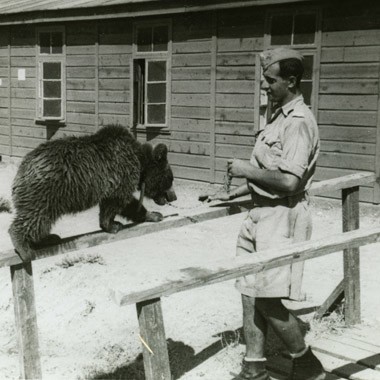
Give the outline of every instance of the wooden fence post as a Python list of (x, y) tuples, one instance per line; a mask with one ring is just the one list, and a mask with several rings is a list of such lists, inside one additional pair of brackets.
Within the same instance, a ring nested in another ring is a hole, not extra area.
[[(361, 322), (360, 295), (360, 263), (359, 248), (350, 248), (344, 250), (344, 284), (345, 310), (345, 320), (347, 325), (353, 325)], [(359, 186), (354, 187), (342, 190), (342, 201), (343, 223), (343, 232), (354, 230), (359, 228)]]
[(18, 341), (20, 363), (21, 373), (20, 377), (23, 379), (42, 379), (39, 351), (37, 319), (36, 314), (34, 289), (32, 267), (32, 262), (10, 266), (11, 274), (13, 295), (17, 335)]
[(140, 329), (140, 337), (143, 347), (144, 367), (146, 380), (171, 380), (170, 366), (166, 339), (160, 298), (155, 299), (142, 302), (136, 304), (137, 311)]

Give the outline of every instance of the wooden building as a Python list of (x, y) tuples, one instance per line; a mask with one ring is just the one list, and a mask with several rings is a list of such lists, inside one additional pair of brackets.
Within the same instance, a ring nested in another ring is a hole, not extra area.
[[(4, 160), (21, 157), (43, 141), (68, 135), (82, 135), (92, 133), (105, 124), (118, 123), (131, 128), (141, 141), (166, 142), (170, 148), (170, 158), (176, 178), (222, 183), (228, 157), (249, 158), (254, 142), (254, 133), (263, 125), (266, 100), (260, 90), (261, 71), (257, 53), (272, 46), (287, 45), (304, 52), (307, 69), (302, 86), (305, 98), (317, 116), (322, 144), (316, 178), (321, 180), (357, 171), (373, 171), (380, 175), (380, 113), (379, 109), (380, 37), (380, 4), (373, 1), (275, 0), (73, 0), (0, 0), (0, 154)], [(361, 190), (361, 200), (380, 203), (380, 188), (377, 184)]]

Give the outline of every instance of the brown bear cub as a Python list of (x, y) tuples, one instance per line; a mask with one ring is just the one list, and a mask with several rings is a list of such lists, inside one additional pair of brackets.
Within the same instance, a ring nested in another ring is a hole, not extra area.
[(30, 260), (34, 249), (47, 243), (52, 226), (62, 215), (80, 212), (99, 204), (100, 210), (99, 219), (101, 228), (106, 232), (117, 233), (123, 225), (113, 220), (117, 214), (136, 222), (151, 221), (158, 222), (164, 217), (159, 213), (147, 211), (138, 200), (132, 195), (137, 189), (160, 205), (176, 200), (176, 196), (172, 186), (173, 182), (173, 175), (167, 159), (167, 146), (159, 143), (153, 150), (152, 145), (139, 143), (126, 128), (119, 126), (106, 126), (92, 136), (78, 137), (71, 137), (48, 141), (27, 154), (22, 161), (13, 183), (12, 196), (16, 215), (9, 231), (14, 247), (23, 260)]

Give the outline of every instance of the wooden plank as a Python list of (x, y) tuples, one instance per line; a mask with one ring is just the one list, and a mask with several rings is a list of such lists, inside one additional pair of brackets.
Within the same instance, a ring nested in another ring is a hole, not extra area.
[(125, 78), (125, 80), (119, 78), (115, 79), (105, 78), (101, 78), (103, 79), (99, 79), (99, 89), (102, 90), (116, 90), (121, 91), (128, 90), (129, 88), (129, 82), (127, 78)]
[(171, 97), (171, 103), (173, 107), (178, 106), (202, 107), (210, 107), (210, 94), (175, 94), (173, 93)]
[(74, 78), (79, 78), (83, 79), (85, 78), (94, 79), (95, 77), (95, 67), (66, 67), (66, 77), (67, 79)]
[(364, 127), (360, 128), (354, 127), (343, 127), (339, 126), (338, 128), (331, 126), (320, 125), (319, 129), (320, 133), (320, 138), (324, 140), (341, 141), (345, 141), (352, 142), (352, 141), (368, 143), (373, 143), (376, 139), (376, 128), (368, 128)]
[(321, 140), (321, 151), (327, 152), (344, 153), (364, 154), (371, 155), (376, 155), (376, 144), (365, 143), (347, 142), (335, 141)]
[(321, 94), (319, 97), (319, 109), (347, 110), (377, 110), (377, 103), (378, 99), (377, 95), (335, 95)]
[(177, 131), (200, 132), (208, 132), (210, 128), (210, 121), (208, 120), (195, 119), (187, 118), (182, 118), (172, 117), (171, 122), (171, 130), (173, 131)]
[[(360, 293), (360, 264), (359, 247), (344, 249), (344, 275), (345, 317), (345, 321), (347, 325), (353, 325), (361, 322)], [(359, 229), (359, 186), (354, 187), (342, 190), (342, 204), (343, 232)]]
[(320, 82), (320, 94), (325, 94), (377, 94), (378, 90), (378, 81), (376, 80), (368, 79), (359, 81), (355, 80), (347, 79), (322, 79)]
[(364, 170), (370, 171), (374, 170), (375, 164), (375, 160), (373, 156), (364, 155), (356, 154), (354, 155), (350, 154), (327, 152), (320, 152), (318, 159), (318, 165), (328, 167), (345, 168), (349, 169)]
[(130, 125), (129, 124), (130, 119), (129, 115), (123, 115), (103, 114), (99, 114), (99, 124), (103, 126), (113, 124), (119, 124), (126, 127)]
[(322, 47), (321, 62), (325, 63), (328, 62), (376, 62), (380, 60), (380, 54), (378, 46), (357, 46), (353, 47)]
[(330, 372), (344, 379), (359, 380), (380, 380), (380, 373), (372, 370), (359, 364), (353, 363), (347, 360), (340, 359), (325, 353), (320, 352), (316, 350), (315, 354), (318, 357), (326, 371)]
[(361, 79), (366, 78), (372, 78), (379, 79), (377, 74), (378, 70), (378, 63), (361, 63), (353, 64), (346, 63), (337, 65), (336, 63), (333, 64), (321, 64), (320, 75), (321, 79), (336, 79), (339, 74), (339, 78), (350, 78), (352, 79), (357, 78)]
[(217, 159), (216, 166), (218, 170), (226, 169), (226, 159), (233, 157), (239, 159), (247, 160), (250, 158), (252, 151), (252, 146), (237, 145), (235, 146), (224, 144), (216, 144), (216, 158), (225, 158), (222, 160)]
[(228, 80), (218, 80), (216, 84), (216, 92), (220, 94), (221, 93), (226, 93), (249, 94), (254, 94), (255, 90), (255, 84), (256, 82), (252, 80), (232, 80), (234, 81)]
[(202, 94), (210, 94), (211, 90), (211, 81), (204, 80), (190, 81), (186, 80), (188, 81), (172, 81), (171, 88), (172, 94), (178, 93), (187, 94), (185, 93)]
[(240, 135), (253, 136), (254, 132), (254, 123), (252, 122), (249, 123), (241, 122), (216, 121), (216, 132), (219, 134), (230, 134), (239, 136)]
[(99, 90), (98, 97), (99, 102), (114, 102), (129, 103), (130, 99), (130, 93), (129, 91), (125, 91), (105, 90)]
[(13, 298), (16, 324), (16, 332), (18, 340), (19, 356), (20, 360), (21, 378), (26, 379), (41, 379), (42, 377), (39, 353), (38, 332), (33, 279), (32, 264), (30, 262), (17, 265), (13, 265), (10, 269), (11, 273)]
[(322, 46), (336, 46), (340, 47), (345, 46), (363, 46), (378, 45), (378, 41), (380, 40), (380, 30), (367, 30), (363, 29), (361, 30), (330, 31), (322, 34)]
[(220, 66), (250, 66), (252, 70), (254, 70), (256, 53), (252, 52), (246, 52), (242, 51), (244, 52), (230, 52), (226, 53), (226, 52), (223, 53), (219, 52), (217, 56), (217, 65)]
[(162, 309), (160, 298), (136, 304), (140, 330), (140, 338), (143, 344), (142, 345), (144, 362), (145, 380), (155, 380), (159, 379), (166, 380), (171, 380), (170, 366), (165, 333)]
[(179, 166), (171, 165), (174, 175), (175, 178), (179, 178), (183, 179), (199, 181), (207, 182), (208, 184), (210, 175), (209, 170), (209, 162), (206, 170), (198, 167), (191, 167)]
[(217, 80), (254, 80), (255, 78), (255, 71), (253, 67), (247, 66), (238, 67), (232, 66), (218, 66), (217, 69)]
[(220, 93), (216, 94), (216, 106), (220, 108), (244, 108), (253, 109), (254, 107), (254, 97), (250, 94), (218, 94)]
[(373, 183), (376, 179), (374, 173), (362, 172), (363, 173), (358, 173), (320, 182), (314, 183), (309, 191), (310, 195), (318, 195), (323, 193), (327, 191), (333, 191), (340, 190), (357, 186), (361, 186), (365, 184)]
[(330, 313), (336, 309), (344, 298), (344, 280), (342, 280), (328, 297), (319, 307), (317, 311), (316, 311), (314, 315), (314, 319), (321, 320), (325, 315)]
[(68, 55), (66, 58), (66, 67), (83, 67), (85, 68), (89, 66), (95, 66), (96, 62), (95, 61), (95, 55)]
[(66, 106), (66, 110), (67, 112), (76, 113), (85, 113), (94, 114), (95, 112), (95, 102), (75, 102), (67, 101)]
[(217, 107), (216, 110), (216, 120), (218, 121), (241, 122), (249, 123), (253, 123), (255, 119), (255, 114), (253, 109), (245, 108), (223, 108)]
[(198, 142), (208, 142), (210, 141), (210, 137), (208, 132), (184, 132), (173, 130), (171, 130), (171, 137), (170, 141), (175, 140), (181, 141)]
[(210, 111), (208, 107), (196, 107), (176, 106), (172, 106), (171, 109), (171, 113), (172, 117), (177, 118), (201, 119), (204, 119), (209, 120), (210, 115)]
[(320, 125), (325, 124), (329, 125), (350, 126), (354, 126), (375, 127), (377, 120), (377, 111), (366, 111), (352, 110), (348, 111), (324, 110), (320, 110), (318, 113), (318, 124)]
[(261, 36), (231, 37), (232, 36), (226, 37), (218, 36), (218, 52), (230, 52), (253, 51), (263, 51), (263, 39), (262, 34)]
[(357, 230), (330, 236), (326, 236), (322, 239), (292, 244), (291, 246), (262, 251), (248, 257), (236, 257), (231, 259), (206, 263), (201, 267), (194, 267), (184, 268), (174, 271), (163, 279), (153, 279), (148, 283), (145, 278), (141, 286), (144, 290), (133, 292), (121, 288), (120, 281), (111, 286), (114, 300), (120, 305), (132, 304), (146, 300), (170, 295), (175, 293), (225, 281), (289, 264), (318, 257), (342, 250), (348, 247), (352, 248), (380, 241), (380, 228)]
[(210, 40), (206, 40), (204, 41), (181, 41), (173, 42), (172, 45), (172, 52), (174, 56), (174, 54), (195, 53), (206, 53), (211, 51), (211, 44), (212, 44)]
[[(61, 254), (95, 246), (123, 240), (134, 237), (145, 235), (151, 233), (179, 227), (212, 219), (227, 216), (248, 210), (245, 202), (235, 202), (230, 205), (202, 211), (200, 213), (184, 217), (175, 217), (163, 221), (159, 223), (148, 223), (136, 224), (130, 223), (124, 226), (123, 229), (116, 234), (111, 234), (100, 231), (96, 231), (89, 233), (70, 237), (62, 239), (60, 244), (39, 249), (35, 251), (36, 259), (41, 259), (45, 257), (55, 256)], [(0, 267), (15, 265), (22, 263), (20, 258), (13, 249), (0, 252)], [(204, 171), (208, 180), (209, 174), (209, 170)], [(192, 173), (195, 170), (191, 169)]]
[(172, 59), (172, 66), (173, 68), (184, 67), (210, 67), (211, 65), (211, 57), (210, 53), (190, 53), (186, 54), (173, 54)]
[(177, 68), (173, 67), (171, 71), (172, 80), (210, 80), (211, 72), (211, 68), (209, 67), (185, 67)]
[(210, 144), (209, 142), (205, 143), (199, 142), (181, 141), (171, 140), (170, 143), (170, 151), (172, 152), (183, 153), (199, 155), (205, 155), (209, 156), (210, 154)]
[(171, 166), (176, 165), (188, 166), (189, 167), (198, 168), (209, 169), (209, 157), (207, 156), (202, 156), (191, 154), (187, 154), (172, 152), (173, 151), (169, 152), (169, 161), (171, 165)]
[(99, 58), (99, 63), (100, 67), (113, 66), (123, 66), (128, 67), (131, 56), (130, 54), (116, 54), (112, 55), (100, 55)]
[(67, 90), (66, 93), (67, 101), (95, 101), (95, 91), (77, 90)]
[(69, 90), (95, 90), (96, 86), (95, 80), (91, 78), (92, 79), (88, 79), (68, 78), (66, 82), (66, 89)]
[(104, 79), (102, 78), (107, 78), (111, 79), (112, 78), (119, 79), (124, 78), (128, 79), (130, 76), (129, 67), (127, 66), (110, 66), (106, 67), (99, 67), (98, 71), (99, 73), (99, 78)]

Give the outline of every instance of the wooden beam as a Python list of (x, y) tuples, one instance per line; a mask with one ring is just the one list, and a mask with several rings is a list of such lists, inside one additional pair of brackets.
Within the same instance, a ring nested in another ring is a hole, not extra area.
[(143, 351), (145, 378), (147, 380), (171, 380), (171, 377), (168, 353), (164, 325), (163, 316), (160, 299), (153, 299), (153, 300), (142, 302), (136, 305), (140, 329), (140, 339), (142, 343)]
[[(87, 20), (100, 20), (121, 18), (134, 17), (141, 17), (157, 15), (163, 15), (183, 13), (207, 11), (257, 6), (286, 4), (290, 2), (289, 0), (245, 0), (240, 1), (228, 1), (217, 4), (212, 4), (192, 5), (187, 2), (183, 6), (175, 4), (175, 7), (164, 7), (160, 4), (145, 11), (139, 3), (134, 11), (131, 7), (129, 11), (118, 11), (114, 9), (106, 11), (102, 10), (102, 7), (98, 7), (95, 13), (93, 7), (89, 13), (87, 9), (51, 10), (38, 11), (31, 13), (16, 12), (19, 14), (3, 14), (0, 21), (0, 25), (14, 25), (36, 23), (57, 22)], [(291, 3), (305, 3), (315, 1), (313, 0), (292, 0)]]
[(23, 379), (41, 379), (42, 377), (39, 353), (38, 332), (35, 302), (32, 266), (31, 262), (28, 263), (12, 266), (10, 267), (11, 273), (13, 296), (18, 344), (21, 373), (20, 377)]
[(344, 296), (344, 280), (342, 280), (330, 295), (323, 303), (318, 309), (314, 315), (314, 319), (320, 319), (330, 312), (332, 312), (340, 303), (343, 300)]
[[(106, 244), (151, 233), (179, 227), (238, 213), (245, 211), (252, 207), (251, 201), (241, 201), (227, 204), (222, 204), (216, 205), (197, 214), (181, 217), (176, 216), (158, 223), (127, 224), (123, 229), (116, 234), (111, 234), (100, 231), (96, 231), (81, 235), (74, 236), (62, 239), (60, 244), (48, 246), (34, 251), (35, 259), (40, 259), (61, 254), (91, 247), (103, 244)], [(15, 253), (13, 249), (6, 251), (0, 252), (0, 268), (3, 267), (22, 263), (20, 257)]]
[(360, 186), (373, 183), (377, 180), (376, 179), (375, 174), (371, 172), (359, 172), (354, 174), (340, 177), (314, 183), (309, 191), (310, 195), (317, 195), (322, 194), (326, 192), (340, 190), (356, 186)]
[[(344, 287), (345, 309), (345, 321), (347, 325), (353, 325), (361, 322), (361, 318), (360, 314), (361, 309), (360, 304), (360, 254), (359, 247), (347, 247), (344, 251)], [(343, 232), (355, 230), (359, 228), (359, 186), (347, 189), (342, 189)]]
[(375, 243), (380, 241), (380, 228), (357, 230), (326, 237), (322, 239), (293, 244), (289, 246), (279, 249), (273, 249), (262, 251), (248, 257), (236, 257), (232, 259), (207, 263), (203, 266), (184, 268), (174, 271), (163, 279), (156, 279), (154, 285), (144, 279), (145, 282), (137, 287), (144, 289), (134, 293), (120, 288), (120, 281), (119, 279), (111, 289), (112, 296), (119, 305), (123, 305), (132, 304), (146, 300), (167, 296), (175, 293), (229, 280), (255, 273), (289, 264), (322, 256), (345, 249)]

